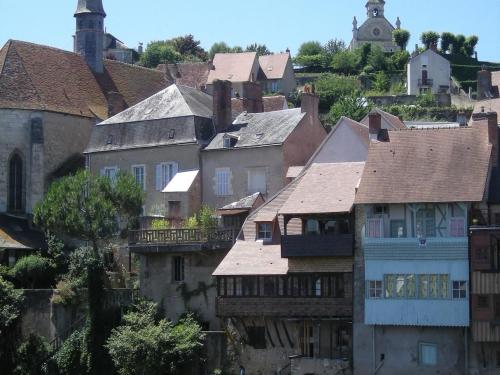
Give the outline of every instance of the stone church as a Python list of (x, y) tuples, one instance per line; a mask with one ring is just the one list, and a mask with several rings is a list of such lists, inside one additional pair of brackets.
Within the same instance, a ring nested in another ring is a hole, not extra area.
[(380, 46), (384, 52), (393, 52), (401, 50), (393, 41), (392, 34), (395, 29), (400, 29), (401, 25), (399, 17), (397, 19), (396, 24), (396, 28), (385, 18), (384, 14), (385, 0), (370, 0), (366, 3), (367, 19), (362, 25), (358, 27), (358, 22), (355, 16), (353, 22), (353, 38), (350, 45), (350, 49), (353, 50), (360, 47), (364, 44), (369, 43), (373, 46)]
[[(79, 0), (74, 16), (76, 20), (75, 53), (22, 41), (9, 40), (0, 51), (0, 216), (29, 219), (37, 202), (41, 200), (52, 180), (85, 165), (82, 153), (88, 143), (93, 125), (149, 97), (167, 86), (164, 74), (160, 71), (103, 59), (104, 20), (106, 16), (101, 0)], [(0, 243), (0, 249), (16, 247), (16, 233), (5, 226), (0, 225), (0, 239), (9, 237), (11, 243)]]

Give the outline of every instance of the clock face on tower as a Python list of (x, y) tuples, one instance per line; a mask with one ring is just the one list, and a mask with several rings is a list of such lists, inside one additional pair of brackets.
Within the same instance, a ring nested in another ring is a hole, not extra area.
[(379, 11), (378, 8), (375, 8), (373, 11), (373, 16), (376, 17), (379, 15)]

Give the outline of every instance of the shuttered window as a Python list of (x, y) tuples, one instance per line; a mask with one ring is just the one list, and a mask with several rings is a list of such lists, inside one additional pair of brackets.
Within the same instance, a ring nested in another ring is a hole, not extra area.
[(266, 168), (252, 168), (248, 170), (248, 193), (253, 194), (259, 192), (263, 194), (267, 193)]
[(216, 170), (216, 195), (219, 196), (226, 196), (231, 195), (230, 178), (230, 172), (229, 168), (222, 168)]
[(178, 163), (174, 162), (167, 162), (156, 165), (156, 191), (162, 191), (168, 184), (178, 172)]

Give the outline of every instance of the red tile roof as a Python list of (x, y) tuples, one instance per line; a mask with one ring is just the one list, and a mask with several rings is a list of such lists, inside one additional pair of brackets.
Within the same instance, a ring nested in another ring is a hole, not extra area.
[(268, 79), (268, 80), (279, 79), (283, 79), (288, 61), (290, 57), (289, 53), (282, 53), (280, 54), (275, 54), (260, 56), (259, 59), (260, 68), (259, 73), (259, 80), (263, 80)]
[(201, 63), (181, 63), (164, 65), (166, 64), (160, 64), (157, 69), (167, 74), (167, 78), (171, 83), (191, 87), (200, 90), (206, 86), (209, 74), (212, 64), (200, 62)]
[[(385, 121), (390, 125), (391, 129), (388, 130), (399, 130), (406, 129), (407, 127), (398, 117), (382, 110), (378, 108), (375, 108), (374, 111), (380, 114)], [(369, 125), (369, 117), (368, 115), (360, 121), (361, 123), (367, 126)]]
[(489, 167), (491, 146), (488, 141), (487, 126), (484, 122), (480, 122), (471, 127), (461, 128), (398, 131), (389, 133), (389, 141), (385, 142), (374, 141), (370, 143), (368, 158), (355, 202), (359, 204), (380, 203), (423, 203), (446, 202), (479, 202), (484, 198)]
[(255, 52), (248, 52), (244, 53), (219, 53), (214, 56), (213, 65), (215, 69), (210, 71), (207, 82), (209, 84), (216, 80), (228, 80), (232, 82), (246, 82), (251, 80), (251, 75), (257, 56)]
[(152, 95), (166, 86), (162, 73), (154, 70), (142, 68), (113, 61), (105, 60), (105, 73), (94, 75), (81, 56), (74, 53), (50, 47), (19, 41), (8, 41), (0, 52), (0, 108), (30, 109), (51, 111), (87, 117), (107, 118), (108, 112), (108, 106), (106, 95), (109, 91), (115, 91), (122, 94), (127, 105), (131, 106)]

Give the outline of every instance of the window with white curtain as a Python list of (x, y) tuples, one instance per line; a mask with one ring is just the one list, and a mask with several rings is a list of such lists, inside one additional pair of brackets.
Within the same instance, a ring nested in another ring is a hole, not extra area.
[(248, 171), (248, 193), (253, 194), (259, 192), (263, 194), (267, 194), (267, 187), (266, 168), (249, 168)]

